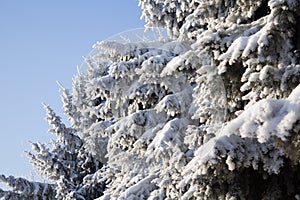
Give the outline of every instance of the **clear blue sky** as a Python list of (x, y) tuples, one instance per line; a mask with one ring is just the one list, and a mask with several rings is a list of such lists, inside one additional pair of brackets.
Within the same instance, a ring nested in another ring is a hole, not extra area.
[(61, 113), (62, 107), (60, 100), (59, 88), (55, 81), (59, 80), (66, 87), (70, 88), (72, 84), (72, 78), (76, 73), (76, 66), (82, 63), (82, 57), (88, 54), (92, 49), (92, 45), (97, 41), (104, 40), (117, 33), (135, 28), (142, 28), (145, 24), (140, 19), (141, 11), (138, 5), (138, 0), (101, 0), (53, 0), (49, 1), (33, 0), (0, 0), (0, 95), (0, 174), (22, 176), (28, 176), (33, 170), (29, 161), (22, 151), (31, 149), (26, 141), (37, 141), (48, 142), (50, 137), (47, 131), (49, 127), (45, 120), (45, 113), (40, 103), (44, 102), (50, 104), (57, 113)]

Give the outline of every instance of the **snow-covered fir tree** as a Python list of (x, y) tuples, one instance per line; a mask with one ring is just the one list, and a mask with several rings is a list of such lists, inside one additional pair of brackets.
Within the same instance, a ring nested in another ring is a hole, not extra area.
[(170, 39), (122, 43), (114, 41), (97, 42), (94, 46), (94, 53), (85, 59), (85, 70), (79, 70), (73, 81), (73, 92), (61, 87), (64, 112), (70, 121), (71, 127), (67, 127), (48, 105), (45, 105), (48, 123), (53, 127), (50, 131), (58, 138), (48, 145), (37, 142), (32, 144), (32, 152), (28, 152), (29, 158), (38, 171), (49, 180), (49, 183), (32, 182), (25, 179), (1, 175), (0, 180), (12, 188), (8, 191), (0, 190), (0, 198), (8, 199), (169, 199), (300, 199), (300, 61), (300, 0), (140, 0), (147, 29), (155, 27), (167, 28)]

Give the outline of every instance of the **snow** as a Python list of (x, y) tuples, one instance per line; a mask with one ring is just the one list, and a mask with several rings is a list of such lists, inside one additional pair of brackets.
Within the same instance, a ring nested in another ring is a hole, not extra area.
[(148, 152), (152, 153), (152, 150), (163, 151), (167, 145), (168, 146), (170, 142), (171, 143), (175, 142), (175, 143), (180, 141), (178, 137), (178, 133), (180, 126), (181, 119), (175, 118), (167, 123), (163, 128), (162, 130), (158, 131), (153, 141), (148, 147)]
[(294, 124), (300, 117), (300, 86), (296, 87), (286, 100), (267, 99), (262, 100), (249, 107), (239, 116), (231, 122), (225, 127), (223, 131), (232, 134), (237, 134), (242, 136), (240, 137), (254, 138), (258, 139), (258, 141), (262, 143), (265, 142), (274, 136), (278, 137), (284, 141), (289, 136), (288, 132), (292, 130)]
[[(259, 153), (260, 151), (264, 152), (274, 148), (274, 144), (270, 143), (272, 137), (277, 137), (285, 141), (297, 120), (300, 120), (300, 106), (299, 102), (300, 96), (300, 84), (290, 95), (286, 100), (282, 100), (270, 99), (262, 100), (247, 108), (244, 112), (221, 129), (217, 135), (199, 148), (195, 153), (195, 157), (188, 163), (183, 172), (187, 176), (181, 183), (181, 188), (194, 178), (188, 175), (190, 174), (205, 175), (208, 173), (208, 169), (218, 163), (220, 152), (226, 151), (220, 154), (226, 156), (226, 163), (230, 171), (234, 170), (241, 165), (241, 163), (237, 165), (236, 161), (251, 164), (255, 168), (257, 168), (257, 162), (261, 160), (265, 163), (265, 167), (269, 172), (278, 173), (283, 164), (283, 160), (279, 158), (283, 155), (283, 150), (277, 150), (273, 153), (274, 159), (272, 160), (265, 158)], [(248, 154), (249, 158), (246, 157), (238, 158), (238, 152), (232, 149), (239, 148), (237, 143), (249, 143), (245, 147), (249, 148), (248, 153), (252, 153), (254, 155)], [(253, 143), (255, 138), (261, 145)]]
[[(133, 194), (140, 193), (146, 193), (147, 189), (150, 189), (149, 186), (150, 185), (152, 180), (158, 176), (155, 174), (149, 174), (148, 176), (138, 182), (134, 185), (125, 190), (124, 194), (124, 198), (129, 199), (134, 199), (137, 197)], [(119, 197), (122, 198), (122, 197), (123, 196)]]

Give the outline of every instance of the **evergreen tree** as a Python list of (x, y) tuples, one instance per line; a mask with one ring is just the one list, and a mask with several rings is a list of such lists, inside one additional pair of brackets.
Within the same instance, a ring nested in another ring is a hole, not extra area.
[(139, 0), (148, 28), (161, 27), (167, 28), (170, 38), (155, 41), (132, 42), (122, 43), (114, 41), (97, 42), (94, 46), (94, 52), (85, 59), (85, 70), (80, 70), (74, 79), (72, 95), (67, 89), (61, 87), (64, 112), (70, 121), (71, 127), (67, 128), (49, 106), (45, 105), (48, 123), (53, 127), (50, 131), (57, 139), (51, 142), (51, 148), (41, 143), (32, 143), (33, 152), (28, 152), (29, 158), (38, 171), (48, 179), (50, 183), (38, 183), (19, 178), (0, 176), (0, 180), (12, 187), (11, 191), (0, 190), (0, 197), (7, 199), (190, 199), (300, 199), (300, 167), (300, 138), (300, 65), (299, 61), (300, 39), (300, 2), (296, 0), (257, 0), (253, 1), (239, 0)]

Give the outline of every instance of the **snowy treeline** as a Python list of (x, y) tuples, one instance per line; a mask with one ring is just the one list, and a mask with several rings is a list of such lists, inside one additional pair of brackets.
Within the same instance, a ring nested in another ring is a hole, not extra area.
[(86, 70), (78, 70), (78, 75), (74, 78), (72, 92), (61, 86), (62, 101), (64, 111), (72, 127), (67, 127), (48, 105), (45, 105), (48, 123), (53, 127), (50, 131), (58, 138), (51, 142), (51, 146), (37, 142), (32, 144), (32, 152), (27, 153), (32, 163), (40, 173), (48, 179), (49, 183), (32, 182), (22, 178), (0, 175), (0, 180), (11, 187), (10, 191), (0, 190), (0, 197), (6, 199), (158, 199), (300, 199), (300, 85), (300, 4), (298, 0), (140, 0), (147, 29), (154, 27), (164, 27), (168, 29), (169, 39), (146, 42), (121, 43), (114, 41), (97, 42), (94, 46), (94, 53), (85, 59)]

